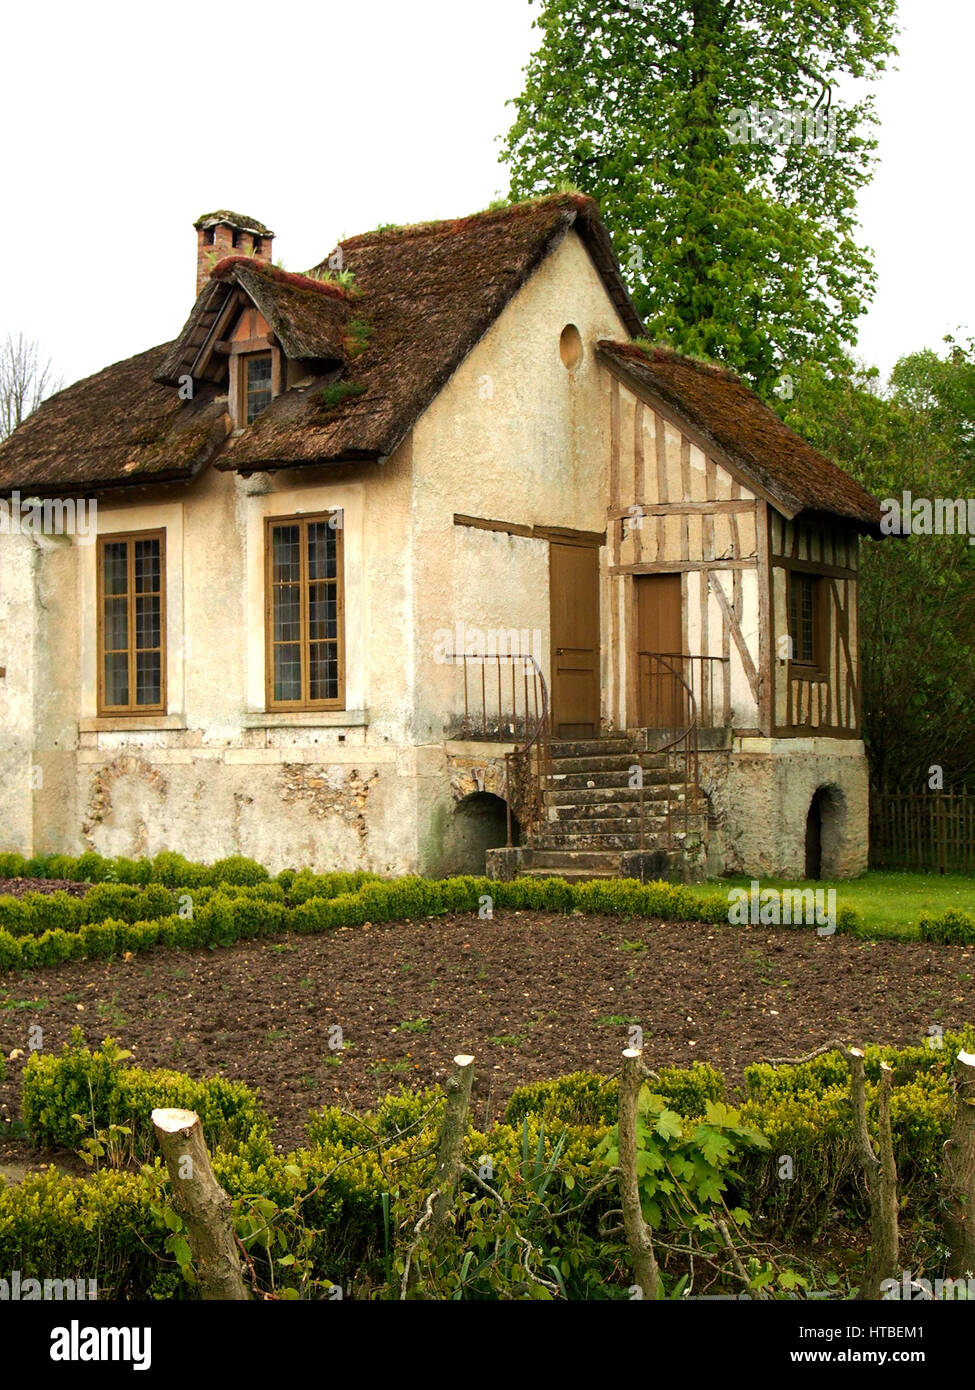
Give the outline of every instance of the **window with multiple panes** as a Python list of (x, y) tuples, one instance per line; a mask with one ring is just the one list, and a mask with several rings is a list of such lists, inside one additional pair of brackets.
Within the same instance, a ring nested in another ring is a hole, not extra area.
[(820, 663), (821, 626), (820, 605), (821, 601), (820, 578), (814, 575), (791, 571), (789, 575), (789, 633), (792, 640), (792, 659), (795, 664), (815, 667)]
[(333, 512), (316, 516), (268, 521), (266, 538), (267, 560), (267, 632), (268, 666), (267, 699), (269, 708), (343, 707), (344, 701), (344, 653), (341, 514)]
[(272, 397), (272, 353), (254, 353), (244, 356), (244, 411), (245, 421), (248, 426), (270, 404)]
[(101, 715), (165, 712), (165, 532), (159, 531), (103, 536), (98, 539), (98, 704)]

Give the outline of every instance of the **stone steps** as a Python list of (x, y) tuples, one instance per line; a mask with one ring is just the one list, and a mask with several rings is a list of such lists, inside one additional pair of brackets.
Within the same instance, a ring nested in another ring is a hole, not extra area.
[[(562, 877), (573, 881), (618, 877), (625, 857), (625, 873), (641, 876), (671, 871), (682, 852), (668, 843), (667, 810), (671, 807), (673, 844), (679, 847), (685, 838), (685, 782), (676, 778), (664, 755), (641, 752), (635, 742), (624, 735), (575, 741), (557, 740), (551, 744), (551, 776), (542, 794), (546, 817), (536, 831), (535, 847), (506, 852), (516, 856), (516, 874), (534, 877)], [(694, 787), (686, 806), (688, 845), (698, 845), (707, 838), (708, 802)], [(629, 785), (634, 766), (643, 768), (643, 789)], [(643, 824), (639, 813), (642, 802)]]

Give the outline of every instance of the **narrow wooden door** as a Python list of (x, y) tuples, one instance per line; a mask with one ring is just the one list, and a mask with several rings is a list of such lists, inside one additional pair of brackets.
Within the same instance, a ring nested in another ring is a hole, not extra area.
[(552, 662), (552, 726), (555, 737), (563, 739), (598, 737), (600, 706), (599, 655), (599, 602), (598, 549), (592, 546), (553, 542), (550, 546), (550, 595)]
[(675, 672), (689, 682), (689, 663), (680, 655), (684, 652), (681, 607), (681, 575), (677, 574), (637, 575), (637, 641), (639, 726), (646, 728), (679, 728), (686, 724), (687, 704), (686, 693)]

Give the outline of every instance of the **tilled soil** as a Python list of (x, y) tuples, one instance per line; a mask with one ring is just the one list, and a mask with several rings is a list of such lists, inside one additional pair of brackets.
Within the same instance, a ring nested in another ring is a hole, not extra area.
[[(57, 1050), (77, 1024), (93, 1045), (109, 1034), (121, 1040), (141, 1067), (172, 1067), (199, 1078), (219, 1072), (260, 1088), (281, 1148), (300, 1142), (308, 1110), (326, 1103), (366, 1108), (391, 1086), (440, 1082), (457, 1051), (476, 1055), (474, 1118), (481, 1124), (499, 1116), (514, 1086), (580, 1069), (614, 1072), (631, 1023), (641, 1026), (650, 1065), (712, 1062), (736, 1085), (746, 1064), (767, 1057), (797, 1056), (836, 1036), (851, 1042), (915, 1043), (934, 1025), (952, 1029), (975, 1020), (975, 951), (971, 947), (819, 937), (809, 929), (673, 924), (592, 916), (505, 911), (487, 922), (470, 913), (352, 928), (314, 937), (291, 936), (212, 951), (160, 950), (105, 962), (77, 962), (0, 979), (0, 1048), (8, 1057), (0, 1101), (15, 1118), (30, 1024), (42, 1025), (44, 1050)], [(29, 1158), (22, 1144), (4, 1144), (0, 1133), (0, 1161)]]
[(30, 892), (53, 893), (59, 891), (63, 891), (75, 897), (83, 897), (93, 888), (91, 883), (72, 880), (57, 880), (19, 877), (21, 878), (0, 878), (0, 896), (11, 896), (19, 898)]

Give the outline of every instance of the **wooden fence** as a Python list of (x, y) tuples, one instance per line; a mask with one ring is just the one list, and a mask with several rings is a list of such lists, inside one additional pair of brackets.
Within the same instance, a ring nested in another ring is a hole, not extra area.
[(894, 794), (871, 793), (870, 822), (870, 864), (872, 868), (913, 870), (944, 873), (975, 873), (975, 795), (967, 792), (930, 791)]

